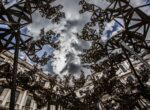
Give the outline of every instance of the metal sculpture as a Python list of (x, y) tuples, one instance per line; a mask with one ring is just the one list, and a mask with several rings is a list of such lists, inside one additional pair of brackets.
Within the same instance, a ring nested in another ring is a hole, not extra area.
[[(51, 3), (55, 1), (51, 0), (41, 0), (43, 1), (35, 0), (21, 0), (19, 1), (13, 5), (7, 8), (5, 7), (4, 3), (8, 3), (6, 2), (0, 1), (0, 25), (1, 23), (0, 32), (0, 52), (2, 52), (4, 50), (8, 50), (13, 49), (15, 50), (14, 57), (13, 71), (12, 80), (12, 86), (10, 109), (13, 110), (14, 110), (15, 100), (16, 81), (17, 70), (17, 66), (18, 60), (19, 49), (24, 50), (28, 49), (28, 42), (32, 40), (32, 37), (27, 35), (22, 34), (20, 30), (27, 25), (31, 23), (32, 23), (32, 18), (31, 16), (34, 11), (39, 10), (40, 14), (48, 19), (52, 19), (53, 22), (57, 22), (61, 19), (60, 18), (64, 17), (64, 13), (60, 12), (60, 9), (63, 7), (60, 5), (56, 6), (52, 6)], [(37, 53), (36, 49), (37, 48), (33, 48), (29, 55), (29, 56)], [(32, 43), (31, 47), (32, 46), (38, 47), (39, 43), (38, 46), (36, 43)], [(43, 42), (45, 42), (46, 39), (45, 38)], [(48, 60), (44, 60), (44, 62), (46, 61)], [(40, 50), (39, 48), (38, 50)], [(33, 50), (34, 49), (36, 50)]]
[[(131, 69), (138, 81), (138, 83), (141, 89), (137, 89), (140, 91), (147, 91), (148, 88), (147, 88), (145, 83), (141, 81), (139, 74), (136, 71), (132, 63), (131, 62), (130, 58), (135, 58), (136, 56), (136, 60), (140, 60), (149, 70), (149, 64), (143, 60), (140, 54), (144, 51), (149, 51), (149, 44), (148, 46), (149, 41), (145, 40), (148, 34), (150, 22), (149, 21), (149, 16), (144, 13), (140, 8), (146, 7), (150, 7), (150, 4), (142, 5), (144, 6), (134, 7), (130, 4), (130, 0), (113, 0), (109, 6), (104, 10), (94, 4), (89, 3), (84, 0), (83, 0), (79, 3), (83, 6), (82, 7), (81, 13), (87, 11), (92, 13), (91, 20), (90, 22), (86, 24), (82, 32), (79, 36), (80, 38), (88, 41), (92, 41), (92, 45), (90, 49), (89, 50), (85, 50), (85, 54), (82, 54), (81, 56), (83, 63), (90, 63), (91, 67), (94, 71), (94, 73), (101, 72), (106, 73), (103, 71), (113, 68), (115, 71), (118, 70), (119, 66), (121, 62), (128, 61), (131, 67)], [(115, 22), (122, 28), (120, 32), (110, 38), (109, 38), (107, 42), (102, 41), (102, 37), (101, 37), (104, 31), (104, 24), (112, 22), (112, 21)], [(147, 100), (148, 99), (144, 96), (147, 94), (148, 98), (149, 94), (150, 93), (145, 93), (145, 95), (141, 94), (139, 94)], [(107, 104), (110, 104), (109, 100)], [(107, 109), (111, 108), (113, 107), (107, 107), (109, 108)], [(107, 87), (108, 83), (106, 86)], [(99, 87), (102, 88), (104, 87)]]
[[(150, 4), (138, 7), (135, 8), (130, 5), (129, 1), (125, 0), (116, 0), (113, 2), (111, 4), (105, 11), (100, 8), (92, 8), (94, 7), (98, 7), (93, 4), (91, 5), (93, 6), (89, 6), (89, 4), (83, 0), (80, 2), (83, 6), (83, 10), (86, 11), (92, 12), (91, 22), (86, 25), (82, 32), (82, 35), (79, 37), (82, 39), (89, 40), (93, 42), (93, 44), (90, 50), (85, 50), (87, 51), (83, 58), (83, 61), (86, 62), (90, 63), (92, 62), (96, 62), (102, 58), (108, 60), (110, 65), (114, 66), (121, 63), (121, 62), (126, 60), (126, 58), (121, 48), (125, 48), (124, 46), (122, 47), (122, 42), (124, 42), (126, 46), (132, 48), (135, 52), (139, 53), (143, 50), (149, 51), (148, 41), (147, 43), (146, 38), (149, 28), (149, 21), (145, 20), (149, 18), (150, 17), (143, 12), (138, 8), (149, 6)], [(104, 27), (104, 22), (111, 22), (109, 21), (114, 21), (119, 24), (120, 27), (123, 27), (122, 31), (117, 34), (111, 38), (105, 43), (101, 40), (102, 33), (100, 33), (104, 30), (103, 25)], [(97, 24), (95, 23), (99, 24), (100, 22), (101, 26), (99, 26), (99, 28), (101, 30), (99, 34), (97, 30), (91, 29)], [(96, 65), (102, 64), (102, 63), (106, 61), (99, 61)], [(132, 53), (128, 53), (128, 57), (133, 56)], [(116, 20), (121, 19), (123, 23), (121, 23)], [(117, 56), (120, 56), (118, 60), (114, 58)], [(96, 14), (98, 10), (101, 10), (99, 13), (100, 14)], [(142, 27), (142, 32), (139, 32), (139, 28), (140, 30)], [(92, 32), (88, 30), (92, 30), (93, 33), (89, 33)], [(135, 19), (135, 14), (137, 15)], [(89, 25), (89, 24), (93, 24), (94, 25)], [(92, 19), (94, 18), (95, 20)]]
[[(84, 109), (90, 110), (111, 109), (113, 108), (126, 110), (127, 109), (134, 109), (135, 107), (141, 109), (146, 109), (146, 107), (148, 107), (146, 100), (141, 97), (141, 93), (142, 94), (139, 90), (140, 85), (138, 83), (134, 83), (130, 80), (127, 84), (123, 84), (120, 80), (115, 74), (116, 72), (114, 68), (109, 69), (105, 70), (101, 78), (95, 75), (91, 76), (89, 82), (90, 80), (92, 84), (88, 85), (86, 85), (87, 79), (83, 74), (78, 78), (74, 78), (74, 76), (70, 75), (65, 77), (62, 81), (66, 84), (64, 85), (57, 85), (58, 81), (58, 76), (50, 76), (48, 81), (50, 85), (49, 86), (48, 88), (44, 87), (43, 84), (42, 79), (36, 80), (35, 76), (40, 71), (36, 68), (34, 68), (30, 70), (25, 72), (19, 71), (17, 75), (17, 86), (21, 87), (23, 89), (28, 90), (32, 95), (33, 93), (33, 98), (36, 102), (39, 109), (47, 105), (47, 110), (51, 109), (50, 108), (50, 105), (54, 105), (56, 106), (56, 110), (59, 108), (73, 110), (86, 110)], [(4, 88), (5, 87), (10, 88), (10, 83), (11, 83), (8, 79), (11, 79), (9, 74), (12, 74), (7, 71), (11, 71), (13, 66), (8, 63), (2, 63), (0, 67), (1, 69), (1, 77), (7, 78), (7, 81), (8, 82), (3, 83)], [(141, 68), (142, 75), (145, 72), (145, 76), (141, 75), (143, 81), (146, 82), (148, 81), (148, 74), (147, 74), (149, 70), (144, 70), (147, 68)], [(77, 96), (78, 91), (79, 89), (79, 93), (82, 97)], [(83, 89), (86, 87), (88, 89)], [(93, 86), (92, 88), (89, 86)]]
[[(33, 41), (33, 37), (20, 32), (20, 28), (21, 29), (31, 23), (32, 23), (32, 13), (39, 9), (40, 13), (48, 19), (52, 19), (52, 21), (58, 22), (59, 20), (60, 19), (64, 17), (64, 13), (59, 11), (63, 7), (59, 5), (57, 6), (51, 6), (51, 3), (55, 1), (50, 0), (46, 1), (45, 0), (41, 1), (33, 1), (27, 0), (25, 1), (20, 1), (8, 8), (5, 8), (2, 1), (1, 0), (1, 5), (0, 9), (1, 9), (0, 17), (0, 21), (1, 27), (0, 26), (1, 33), (1, 37), (0, 41), (1, 47), (0, 45), (1, 50), (0, 51), (13, 49), (17, 46), (15, 46), (16, 42), (15, 36), (18, 35), (19, 35), (19, 47), (21, 50), (25, 50), (29, 49), (29, 42), (35, 42), (37, 41)], [(35, 47), (34, 49), (33, 47), (33, 53), (38, 51), (42, 48), (36, 49), (35, 48), (37, 47), (41, 44), (41, 48), (44, 43), (48, 44), (48, 42), (51, 46), (51, 42), (50, 40), (51, 36), (55, 34), (56, 33), (51, 32), (47, 32), (45, 36), (46, 36), (45, 38), (41, 38), (38, 42), (40, 41), (40, 44), (35, 43), (33, 43), (30, 45)], [(43, 35), (40, 37), (44, 37)], [(32, 54), (28, 54), (29, 56)], [(48, 11), (43, 11), (46, 10)], [(31, 50), (30, 53), (32, 52)], [(52, 45), (54, 45), (53, 43)]]
[[(50, 110), (50, 105), (56, 105), (56, 110), (60, 107), (64, 110), (64, 109), (71, 110), (98, 110), (103, 109), (110, 110), (132, 110), (136, 109), (145, 110), (150, 107), (148, 106), (150, 93), (147, 83), (149, 79), (149, 64), (142, 59), (145, 55), (144, 51), (149, 52), (149, 42), (145, 39), (148, 35), (149, 27), (150, 25), (149, 16), (139, 9), (143, 7), (148, 7), (150, 4), (142, 5), (144, 6), (134, 7), (130, 4), (130, 0), (111, 0), (111, 4), (104, 10), (98, 6), (89, 3), (84, 0), (81, 0), (79, 4), (82, 5), (82, 9), (80, 13), (87, 11), (92, 13), (91, 20), (86, 24), (81, 33), (82, 34), (76, 34), (82, 39), (88, 41), (92, 41), (92, 45), (90, 49), (84, 50), (84, 54), (81, 55), (81, 59), (82, 63), (89, 63), (92, 70), (94, 74), (91, 75), (89, 79), (82, 73), (79, 78), (76, 78), (72, 75), (66, 75), (63, 79), (59, 79), (57, 75), (48, 77), (49, 88), (44, 87), (43, 84), (42, 79), (38, 80), (35, 79), (35, 73), (39, 74), (38, 73), (38, 69), (34, 68), (26, 72), (17, 71), (17, 65), (18, 55), (19, 49), (25, 52), (31, 60), (37, 63), (37, 64), (44, 65), (52, 56), (46, 54), (45, 52), (41, 59), (35, 54), (40, 51), (45, 44), (50, 45), (55, 48), (59, 48), (59, 42), (53, 41), (52, 36), (55, 36), (55, 33), (51, 31), (45, 33), (43, 28), (41, 31), (40, 35), (40, 39), (35, 42), (31, 36), (23, 34), (20, 30), (32, 22), (32, 14), (38, 9), (41, 15), (42, 16), (48, 19), (52, 19), (53, 22), (57, 22), (65, 15), (59, 10), (63, 7), (60, 5), (52, 7), (51, 3), (56, 0), (22, 0), (8, 8), (5, 7), (2, 1), (0, 3), (0, 25), (1, 23), (0, 32), (0, 52), (6, 50), (15, 49), (14, 64), (12, 65), (5, 63), (0, 66), (0, 77), (8, 79), (3, 86), (8, 87), (13, 87), (12, 97), (11, 100), (10, 109), (14, 110), (14, 102), (15, 96), (14, 92), (17, 85), (28, 91), (33, 94), (33, 98), (37, 103), (39, 109), (47, 105), (47, 110)], [(119, 66), (123, 61), (128, 61), (132, 70), (131, 73), (133, 73), (136, 79), (134, 83), (129, 77), (126, 83), (122, 83), (120, 79), (116, 74), (116, 72), (119, 68)], [(105, 42), (102, 39), (102, 35), (105, 30), (105, 24), (114, 21), (116, 24), (121, 27), (121, 31), (120, 31)], [(131, 58), (138, 60), (142, 62), (144, 67), (138, 72), (131, 62)], [(100, 77), (94, 73), (103, 73)], [(11, 84), (12, 80), (13, 76), (13, 86)], [(64, 84), (62, 85), (57, 85), (57, 83)]]

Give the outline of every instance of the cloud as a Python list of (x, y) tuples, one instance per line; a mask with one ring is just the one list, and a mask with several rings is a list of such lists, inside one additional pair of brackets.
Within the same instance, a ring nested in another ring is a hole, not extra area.
[(55, 74), (52, 66), (52, 62), (50, 61), (48, 61), (47, 64), (47, 66), (46, 64), (43, 68), (42, 66), (44, 72), (48, 74)]
[(45, 19), (43, 16), (42, 18), (39, 12), (40, 11), (36, 11), (36, 12), (32, 14), (33, 22), (27, 26), (27, 30), (28, 29), (30, 33), (28, 34), (33, 35), (33, 36), (36, 41), (39, 37), (40, 31), (43, 27), (45, 30), (46, 31), (48, 31), (48, 29), (52, 28), (52, 25), (50, 20), (49, 19)]
[[(56, 4), (62, 4), (64, 7), (62, 11), (64, 11), (66, 16), (66, 18), (61, 20), (60, 24), (53, 24), (52, 25), (51, 20), (43, 18), (40, 14), (38, 10), (32, 15), (33, 19), (33, 23), (27, 26), (28, 33), (33, 36), (36, 41), (39, 37), (40, 31), (43, 28), (47, 31), (51, 29), (52, 30), (57, 33), (60, 34), (60, 39), (59, 37), (60, 43), (60, 49), (53, 52), (55, 58), (50, 61), (49, 61), (47, 65), (43, 67), (44, 71), (49, 71), (53, 73), (60, 74), (60, 73), (65, 74), (71, 73), (72, 74), (79, 73), (81, 70), (86, 70), (82, 66), (80, 59), (78, 55), (82, 52), (83, 49), (87, 49), (90, 47), (90, 43), (89, 43), (78, 38), (75, 33), (80, 33), (85, 23), (86, 23), (91, 20), (90, 19), (90, 13), (79, 14), (79, 11), (82, 7), (78, 5), (80, 0), (56, 0)], [(105, 30), (103, 34), (103, 37), (105, 40), (109, 37), (116, 34), (117, 30), (121, 30), (120, 26), (116, 26), (116, 22), (112, 21), (112, 22), (106, 24)], [(106, 0), (100, 0), (102, 1), (96, 0), (88, 0), (88, 2), (92, 3), (99, 6), (103, 9), (104, 9), (111, 3), (106, 2)], [(136, 7), (137, 6), (147, 3), (147, 0), (131, 0), (131, 4)], [(142, 9), (149, 13), (149, 7)], [(50, 47), (48, 47), (44, 49), (46, 51), (50, 53), (51, 53), (51, 50), (47, 49)], [(12, 0), (12, 3), (15, 3), (14, 0)], [(88, 73), (91, 73), (87, 69)]]
[[(150, 4), (150, 0), (131, 0), (130, 3), (133, 7), (136, 7), (148, 4)], [(142, 10), (145, 14), (150, 15), (150, 5), (145, 7), (140, 8), (140, 10)]]
[(8, 8), (15, 4), (17, 4), (15, 3), (21, 0), (2, 0), (4, 4), (5, 8)]
[(65, 64), (66, 63), (65, 67), (61, 70), (60, 74), (61, 72), (61, 74), (67, 71), (69, 73), (74, 73), (72, 74), (80, 72), (81, 67), (79, 62), (76, 61), (79, 59), (76, 55), (76, 54), (72, 52), (68, 52), (68, 55), (67, 53), (65, 58), (66, 58)]
[[(74, 72), (70, 70), (74, 68), (71, 68), (76, 66), (74, 65), (78, 66), (77, 65), (79, 66), (80, 64), (80, 60), (78, 56), (79, 52), (80, 53), (76, 48), (72, 47), (72, 41), (76, 41), (77, 42), (78, 40), (73, 34), (69, 33), (63, 33), (61, 37), (60, 38), (61, 43), (60, 46), (61, 46), (60, 50), (58, 50), (54, 51), (54, 59), (52, 64), (54, 69), (57, 74), (64, 73), (64, 74), (68, 74), (68, 72), (73, 72), (74, 74)], [(79, 67), (78, 69), (80, 69)]]
[(104, 0), (98, 1), (100, 0), (88, 0), (89, 3), (96, 4), (94, 5), (101, 7), (104, 11), (110, 4), (108, 1)]
[[(48, 62), (48, 63), (44, 68), (45, 71), (49, 71), (53, 73), (53, 72), (60, 75), (81, 73), (80, 72), (81, 70), (85, 71), (86, 74), (90, 74), (91, 73), (89, 69), (85, 69), (81, 63), (80, 59), (78, 55), (82, 52), (83, 49), (87, 49), (90, 47), (90, 43), (89, 43), (78, 38), (75, 33), (80, 33), (85, 23), (88, 23), (86, 22), (90, 21), (90, 15), (89, 13), (79, 14), (79, 11), (81, 8), (78, 4), (80, 0), (57, 0), (56, 3), (57, 4), (61, 4), (64, 6), (63, 10), (65, 13), (66, 14), (66, 18), (62, 20), (61, 20), (60, 24), (51, 24), (51, 21), (47, 19), (41, 17), (38, 11), (37, 11), (32, 15), (33, 19), (33, 23), (27, 27), (30, 32), (30, 34), (34, 35), (35, 39), (37, 39), (41, 29), (45, 27), (45, 31), (49, 31), (47, 30), (51, 29), (55, 32), (60, 34), (60, 39), (59, 37), (60, 43), (60, 49), (53, 52), (55, 58)], [(111, 22), (106, 24), (106, 26), (103, 35), (104, 40), (108, 39), (108, 37), (109, 37), (116, 34), (121, 28), (121, 27), (117, 25), (115, 21), (113, 21)], [(90, 0), (87, 2), (93, 3), (99, 6), (104, 9), (110, 4), (104, 0), (102, 1), (94, 0)], [(135, 6), (138, 6), (145, 3), (144, 2), (142, 2), (146, 0), (131, 0), (131, 4)], [(149, 12), (148, 8), (143, 9), (141, 10), (146, 10), (146, 12)], [(121, 19), (119, 22), (123, 23), (122, 22)]]
[(81, 69), (81, 65), (73, 63), (70, 63), (68, 68), (68, 72), (73, 74), (78, 73), (82, 72), (80, 71)]
[(38, 10), (32, 15), (33, 21), (34, 22), (27, 26), (28, 34), (32, 35), (34, 38), (34, 40), (40, 39), (39, 38), (40, 31), (43, 27), (45, 31), (52, 30), (56, 33), (60, 34), (60, 39), (59, 37), (60, 43), (60, 48), (59, 50), (55, 50), (53, 54), (54, 54), (54, 59), (51, 60), (44, 68), (45, 71), (49, 71), (53, 70), (55, 73), (60, 74), (60, 73), (63, 69), (65, 73), (64, 74), (72, 73), (76, 73), (80, 71), (81, 69), (80, 59), (78, 55), (82, 52), (83, 49), (86, 49), (90, 47), (90, 45), (88, 42), (78, 39), (75, 33), (80, 33), (85, 23), (88, 23), (86, 22), (90, 21), (90, 14), (88, 13), (83, 14), (79, 14), (79, 10), (81, 9), (81, 6), (79, 6), (79, 1), (81, 0), (56, 0), (55, 4), (54, 5), (58, 4), (62, 4), (64, 7), (62, 11), (64, 11), (65, 12), (66, 18), (61, 20), (62, 21), (58, 24), (52, 24), (50, 20), (42, 17), (41, 16)]
[(80, 18), (81, 19), (70, 20), (66, 20), (66, 24), (64, 25), (67, 30), (69, 30), (73, 28), (73, 27), (77, 27), (82, 28), (78, 26), (83, 26), (84, 24), (84, 20)]
[[(60, 39), (59, 37), (60, 43), (60, 49), (53, 52), (55, 58), (50, 61), (49, 61), (47, 65), (43, 67), (44, 71), (49, 71), (53, 73), (60, 74), (60, 73), (65, 74), (71, 73), (72, 74), (79, 73), (83, 68), (80, 59), (78, 55), (81, 54), (81, 53), (83, 49), (87, 49), (90, 47), (90, 43), (89, 43), (78, 38), (75, 33), (80, 33), (85, 23), (88, 23), (86, 22), (90, 21), (90, 15), (89, 13), (79, 14), (79, 10), (81, 9), (81, 6), (78, 5), (80, 0), (57, 0), (56, 3), (57, 4), (61, 4), (64, 6), (63, 11), (65, 12), (66, 18), (62, 20), (61, 20), (60, 24), (52, 24), (50, 20), (42, 17), (41, 16), (38, 11), (38, 10), (32, 15), (33, 19), (33, 23), (27, 26), (30, 35), (34, 35), (33, 36), (36, 41), (39, 37), (40, 31), (43, 27), (44, 28), (46, 32), (47, 31), (51, 29), (52, 30), (55, 32), (60, 34)], [(104, 0), (100, 2), (101, 1), (95, 0), (91, 0), (93, 1), (88, 1), (95, 4), (103, 8), (104, 9), (110, 4)], [(107, 24), (106, 28), (105, 35), (108, 34), (108, 29), (112, 34), (119, 28), (117, 27), (113, 28), (113, 25), (114, 23), (110, 24)], [(47, 50), (48, 46), (45, 50), (46, 51)], [(50, 53), (51, 53), (50, 49), (49, 52)]]
[[(105, 28), (103, 32), (102, 39), (103, 41), (106, 41), (118, 33), (120, 31), (124, 28), (121, 25), (123, 25), (123, 20), (120, 20), (120, 19), (117, 20), (120, 24), (117, 23), (117, 22), (113, 20), (113, 21), (110, 22), (105, 24)], [(120, 25), (120, 24), (122, 24)]]
[(78, 5), (79, 1), (80, 0), (63, 0), (63, 1), (58, 0), (56, 1), (64, 6), (64, 8), (63, 9), (66, 15), (66, 20), (65, 18), (62, 22), (61, 29), (60, 28), (58, 29), (60, 33), (61, 37), (60, 38), (60, 50), (58, 50), (54, 51), (54, 59), (52, 63), (53, 69), (57, 74), (73, 74), (78, 73), (80, 72), (82, 68), (79, 56), (78, 56), (81, 52), (84, 49), (88, 47), (89, 47), (89, 43), (86, 42), (82, 40), (78, 39), (78, 38), (75, 33), (80, 33), (85, 23), (90, 20), (89, 14), (79, 14), (79, 11), (81, 7)]
[(130, 4), (135, 7), (147, 4), (149, 0), (130, 0)]
[[(105, 23), (105, 28), (103, 32), (102, 39), (104, 41), (106, 41), (113, 36), (117, 34), (117, 32), (122, 30), (124, 27), (124, 21), (121, 19), (115, 18), (116, 21), (112, 20), (111, 22), (107, 23)], [(136, 7), (140, 6), (145, 5), (148, 3), (150, 3), (150, 1), (148, 0), (130, 0), (130, 2), (131, 6)], [(148, 7), (138, 8), (141, 10), (145, 13), (145, 14), (150, 15), (150, 6), (146, 6)], [(137, 23), (138, 21), (131, 20), (130, 24), (128, 25), (131, 26)], [(138, 16), (135, 12), (134, 14), (134, 18), (139, 18), (140, 20), (139, 14)], [(138, 32), (141, 33), (144, 31), (141, 29), (139, 29)], [(119, 23), (121, 24), (118, 24)]]

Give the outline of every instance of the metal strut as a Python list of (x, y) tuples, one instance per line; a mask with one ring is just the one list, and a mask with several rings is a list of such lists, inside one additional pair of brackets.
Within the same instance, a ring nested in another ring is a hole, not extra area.
[(131, 69), (133, 72), (139, 83), (142, 89), (144, 89), (144, 85), (141, 80), (136, 71), (131, 61), (130, 60), (130, 59), (127, 54), (125, 49), (127, 48), (123, 48), (125, 47), (121, 45), (123, 51), (125, 56), (126, 56), (127, 59), (130, 65)]
[(16, 34), (16, 43), (14, 57), (13, 67), (12, 78), (11, 91), (10, 105), (10, 110), (15, 110), (15, 100), (16, 86), (16, 80), (17, 70), (18, 62), (19, 48), (19, 34), (18, 33), (14, 33)]
[(124, 41), (120, 42), (121, 45), (132, 54), (143, 63), (146, 67), (146, 68), (150, 70), (150, 65), (145, 61), (134, 51), (128, 46), (126, 45)]

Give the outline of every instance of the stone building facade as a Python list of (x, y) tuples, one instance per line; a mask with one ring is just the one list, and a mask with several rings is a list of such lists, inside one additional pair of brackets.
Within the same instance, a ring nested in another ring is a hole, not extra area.
[[(33, 99), (32, 94), (27, 91), (28, 90), (23, 90), (22, 88), (18, 87), (17, 88), (16, 93), (15, 106), (16, 110), (38, 110), (40, 109), (37, 109), (37, 105), (35, 101)], [(11, 90), (7, 88), (3, 88), (3, 86), (0, 86), (0, 109), (5, 108), (7, 110), (9, 108), (10, 100)], [(0, 63), (5, 62), (7, 62), (11, 64), (13, 63), (13, 54), (10, 52), (2, 52), (4, 53), (0, 53)], [(33, 68), (33, 65), (30, 64), (25, 61), (26, 60), (19, 59), (18, 64), (18, 70), (26, 71)], [(49, 84), (48, 80), (48, 76), (47, 75), (42, 73), (35, 74), (36, 76), (36, 80), (42, 79), (43, 81), (43, 83), (45, 87), (49, 85), (48, 82)], [(51, 105), (51, 110), (55, 110), (55, 106)], [(1, 78), (0, 80), (0, 84), (6, 79)], [(39, 110), (46, 110), (48, 109), (45, 107), (41, 109)]]
[[(28, 92), (29, 91), (23, 89), (19, 87), (17, 87), (15, 103), (16, 104), (15, 106), (16, 110), (47, 110), (47, 107), (45, 107), (41, 109), (37, 109), (37, 105), (35, 101), (33, 99), (32, 94)], [(127, 62), (123, 62), (120, 66), (120, 68), (117, 72), (118, 76), (121, 80), (121, 81), (125, 83), (129, 80), (135, 81), (135, 79), (133, 73), (132, 73), (128, 63)], [(9, 108), (10, 98), (11, 91), (10, 89), (4, 88), (1, 86), (0, 85), (0, 110), (2, 110), (1, 108)], [(9, 52), (3, 52), (5, 53), (0, 53), (0, 63), (3, 62), (7, 62), (11, 64), (13, 63), (13, 54)], [(32, 69), (33, 67), (34, 66), (30, 64), (25, 61), (26, 60), (19, 59), (18, 64), (18, 70), (26, 71)], [(49, 75), (44, 74), (41, 72), (37, 73), (39, 74), (35, 74), (36, 76), (36, 80), (42, 79), (43, 82), (43, 86), (47, 87), (49, 85), (48, 76)], [(140, 61), (135, 61), (133, 60), (132, 62), (137, 71), (137, 73), (142, 64)], [(90, 89), (94, 88), (93, 87), (90, 81), (87, 81), (86, 85), (82, 88), (80, 89), (86, 89), (86, 88)], [(148, 55), (144, 57), (144, 61), (145, 59), (149, 64), (150, 60), (150, 55)], [(53, 105), (51, 105), (50, 108), (50, 110), (54, 110), (57, 108)], [(6, 79), (0, 79), (0, 84)], [(76, 92), (78, 97), (83, 97), (79, 95), (78, 91)], [(100, 78), (100, 73), (98, 73), (94, 75), (97, 76), (97, 74)], [(58, 84), (58, 86), (62, 86), (60, 85)], [(59, 110), (61, 109), (59, 106)], [(150, 82), (149, 80), (148, 83)], [(150, 85), (149, 83), (148, 85)]]

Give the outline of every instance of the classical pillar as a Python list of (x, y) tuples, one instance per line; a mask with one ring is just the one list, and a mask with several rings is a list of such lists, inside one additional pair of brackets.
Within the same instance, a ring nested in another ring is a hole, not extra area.
[(22, 106), (24, 105), (27, 94), (27, 90), (25, 90), (22, 97), (20, 104), (19, 109), (22, 110)]
[(35, 101), (33, 101), (33, 110), (35, 110), (37, 106)]
[(5, 96), (3, 101), (1, 105), (4, 106), (5, 106), (5, 105), (7, 101), (10, 96), (11, 91), (12, 90), (8, 89), (6, 96)]

